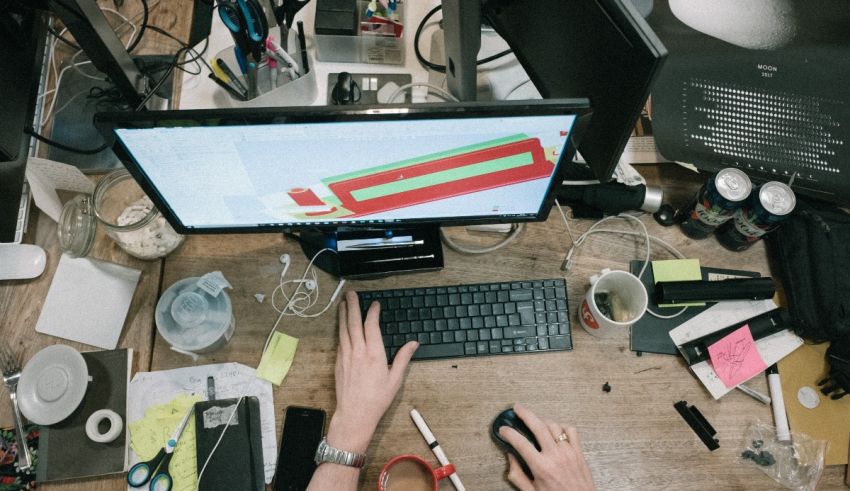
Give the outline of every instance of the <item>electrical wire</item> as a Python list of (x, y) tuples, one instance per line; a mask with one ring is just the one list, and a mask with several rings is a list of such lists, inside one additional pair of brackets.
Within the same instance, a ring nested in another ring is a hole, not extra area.
[[(283, 281), (289, 267), (288, 258), (283, 262), (284, 268), (280, 275), (278, 285), (272, 293), (271, 302), (273, 309), (279, 314), (268, 335), (263, 347), (262, 354), (266, 351), (275, 331), (284, 316), (295, 316), (303, 318), (314, 318), (323, 315), (332, 305), (345, 283), (345, 278), (340, 280), (328, 303), (319, 312), (307, 313), (318, 301), (320, 291), (317, 273), (313, 265), (319, 256), (324, 253), (338, 253), (334, 249), (322, 248), (311, 258), (300, 279)], [(279, 294), (284, 297), (286, 304), (281, 308), (277, 307), (275, 299)], [(285, 287), (291, 284), (297, 284), (296, 289), (290, 294), (286, 294)], [(309, 286), (312, 281), (312, 288)], [(311, 278), (307, 279), (309, 274)]]
[[(572, 265), (572, 255), (585, 241), (591, 235), (595, 233), (605, 233), (625, 235), (643, 238), (646, 246), (646, 252), (644, 262), (637, 276), (641, 280), (650, 263), (651, 253), (651, 241), (655, 241), (665, 247), (679, 259), (686, 257), (672, 245), (661, 239), (650, 235), (644, 223), (636, 217), (625, 213), (606, 217), (596, 222), (577, 239), (573, 241), (563, 263), (562, 269), (569, 272)], [(622, 218), (638, 223), (643, 233), (626, 230), (599, 228), (602, 224), (618, 218)], [(686, 311), (687, 307), (683, 308), (675, 313), (670, 315), (659, 314), (647, 306), (647, 312), (658, 319), (671, 319), (677, 317)], [(572, 239), (568, 220), (559, 203), (555, 202), (567, 228), (568, 233)]]
[[(428, 21), (438, 12), (442, 9), (442, 5), (437, 5), (425, 15), (416, 30), (414, 38), (414, 52), (419, 62), (427, 68), (440, 73), (445, 73), (446, 69), (445, 65), (441, 65), (427, 60), (422, 53), (419, 47), (421, 35), (424, 28)], [(498, 53), (476, 61), (476, 65), (482, 65), (496, 60), (512, 53), (511, 48)]]
[(412, 83), (405, 84), (397, 88), (388, 99), (388, 103), (392, 103), (398, 96), (403, 94), (405, 90), (415, 87), (426, 87), (446, 99), (455, 102), (460, 102), (454, 95), (438, 86), (429, 83), (421, 82), (414, 82)]
[(58, 142), (44, 136), (38, 133), (32, 128), (25, 128), (23, 132), (46, 144), (69, 152), (85, 155), (93, 155), (101, 152), (110, 147), (105, 143), (99, 147), (91, 149), (81, 149)]
[(478, 255), (493, 252), (504, 247), (516, 239), (524, 229), (524, 223), (520, 223), (516, 224), (512, 224), (511, 233), (501, 241), (494, 245), (482, 248), (471, 248), (464, 246), (462, 246), (453, 240), (440, 229), (440, 236), (442, 240), (448, 247), (457, 252), (467, 254)]

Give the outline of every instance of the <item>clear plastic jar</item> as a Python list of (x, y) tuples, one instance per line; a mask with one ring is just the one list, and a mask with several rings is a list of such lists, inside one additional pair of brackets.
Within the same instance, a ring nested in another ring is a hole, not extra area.
[(78, 257), (86, 256), (90, 251), (98, 223), (102, 225), (107, 235), (129, 254), (140, 259), (149, 260), (160, 258), (168, 254), (181, 244), (184, 238), (176, 233), (127, 171), (122, 168), (107, 175), (96, 185), (93, 195), (80, 195), (69, 201), (63, 209), (58, 230), (60, 246), (65, 252)]

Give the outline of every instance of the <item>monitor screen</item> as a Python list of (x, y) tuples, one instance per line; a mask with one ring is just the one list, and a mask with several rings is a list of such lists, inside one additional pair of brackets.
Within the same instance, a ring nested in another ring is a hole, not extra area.
[(532, 221), (547, 216), (555, 183), (559, 183), (560, 164), (571, 159), (575, 142), (570, 140), (587, 101), (564, 100), (516, 104), (431, 104), (415, 106), (340, 108), (280, 108), (263, 112), (238, 110), (178, 112), (162, 115), (115, 116), (112, 129), (119, 152), (125, 154), (128, 168), (177, 230), (189, 232), (280, 230), (285, 227), (357, 225), (387, 226), (414, 223), (467, 223)]

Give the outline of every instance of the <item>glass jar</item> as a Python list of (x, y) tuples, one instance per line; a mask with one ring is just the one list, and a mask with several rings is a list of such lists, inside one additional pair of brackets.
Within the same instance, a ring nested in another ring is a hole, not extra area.
[(58, 229), (60, 248), (72, 256), (81, 257), (88, 255), (92, 246), (98, 223), (102, 225), (107, 235), (129, 254), (140, 259), (149, 260), (160, 258), (168, 254), (181, 244), (184, 238), (176, 233), (125, 168), (106, 175), (97, 185), (92, 195), (79, 195), (67, 202), (62, 212)]

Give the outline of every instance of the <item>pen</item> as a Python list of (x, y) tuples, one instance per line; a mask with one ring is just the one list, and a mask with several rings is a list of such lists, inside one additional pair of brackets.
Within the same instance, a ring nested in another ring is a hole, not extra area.
[(302, 62), (303, 75), (307, 74), (310, 71), (309, 66), (306, 42), (304, 31), (304, 25), (302, 21), (297, 21), (298, 31), (298, 37)]
[(777, 365), (773, 364), (766, 370), (776, 431), (777, 440), (781, 442), (787, 442), (791, 441), (791, 436), (785, 407), (780, 378)]
[(248, 99), (246, 95), (238, 91), (222, 80), (212, 73), (207, 76), (226, 91), (233, 97), (241, 101), (247, 101)]
[(385, 249), (394, 248), (411, 247), (416, 245), (420, 245), (424, 244), (424, 240), (414, 240), (416, 241), (400, 242), (389, 242), (368, 243), (356, 244), (348, 246), (348, 248), (355, 249)]
[(272, 37), (266, 38), (266, 45), (270, 58), (274, 58), (288, 68), (289, 75), (292, 80), (296, 79), (299, 75), (299, 67), (295, 61), (281, 46), (277, 45)]
[(247, 88), (243, 85), (239, 79), (235, 74), (225, 62), (222, 58), (216, 58), (213, 63), (220, 68), (230, 79), (237, 88), (243, 93), (247, 94)]
[[(423, 437), (442, 466), (446, 466), (450, 463), (446, 455), (437, 441), (421, 414), (415, 408), (410, 411), (411, 417)], [(450, 479), (457, 491), (465, 491), (465, 488), (456, 472), (449, 475)]]
[(247, 71), (248, 93), (248, 98), (249, 100), (254, 98), (258, 96), (257, 77), (257, 65), (253, 61), (248, 63)]
[(405, 257), (397, 257), (382, 259), (377, 259), (363, 262), (367, 263), (381, 263), (401, 261), (407, 261), (427, 259), (433, 259), (435, 254), (430, 254), (428, 255), (424, 255)]

